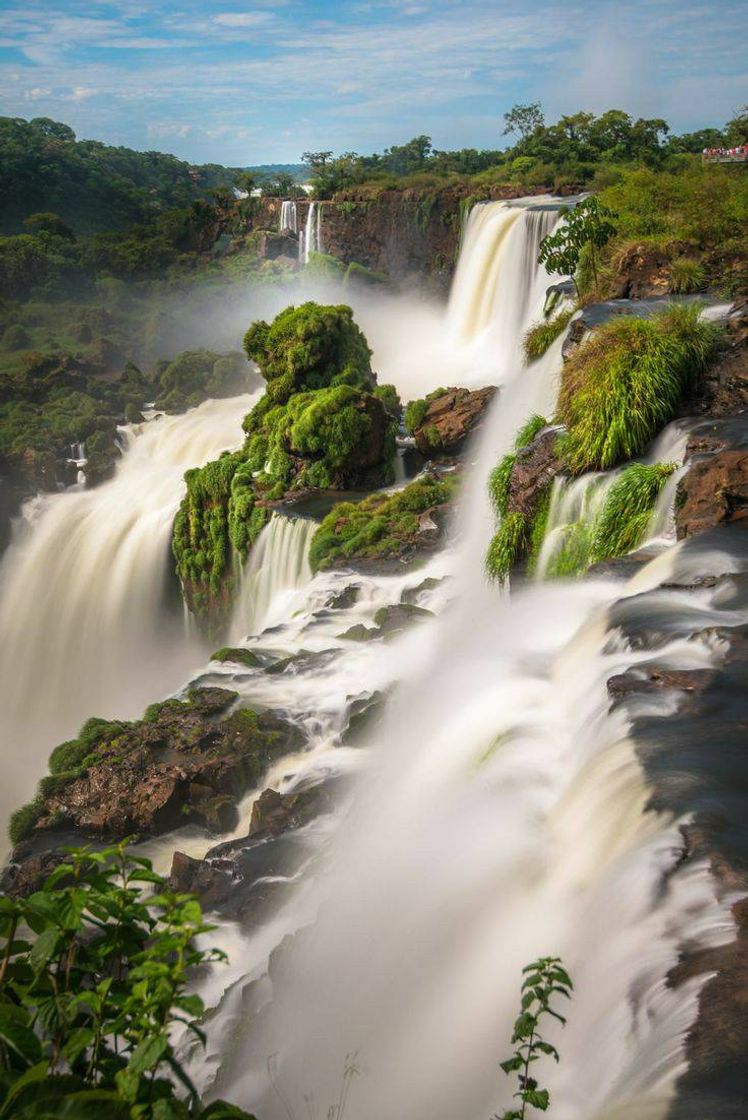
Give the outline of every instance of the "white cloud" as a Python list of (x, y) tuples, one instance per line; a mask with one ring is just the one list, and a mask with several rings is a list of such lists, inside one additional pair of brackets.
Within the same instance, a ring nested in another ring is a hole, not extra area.
[(218, 26), (232, 28), (243, 28), (260, 26), (266, 24), (274, 19), (272, 13), (260, 11), (253, 11), (241, 13), (221, 13), (213, 17), (212, 22)]

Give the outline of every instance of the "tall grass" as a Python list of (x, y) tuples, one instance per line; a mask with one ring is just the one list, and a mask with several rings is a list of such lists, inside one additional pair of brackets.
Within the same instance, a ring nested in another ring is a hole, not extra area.
[(623, 470), (609, 491), (602, 510), (593, 527), (590, 555), (591, 562), (597, 562), (625, 554), (639, 546), (645, 538), (657, 499), (665, 484), (676, 468), (676, 463), (647, 465), (633, 464)]
[(507, 578), (511, 569), (525, 551), (528, 541), (528, 521), (524, 514), (517, 511), (504, 516), (489, 546), (485, 560), (486, 573), (491, 580), (501, 581)]
[(567, 327), (574, 312), (575, 308), (569, 308), (561, 311), (551, 319), (535, 323), (526, 333), (523, 340), (523, 351), (527, 361), (533, 361), (543, 356), (552, 344)]
[(590, 470), (604, 470), (640, 454), (657, 433), (674, 418), (681, 400), (703, 372), (716, 349), (722, 331), (715, 324), (701, 319), (699, 306), (672, 305), (652, 318), (619, 317), (596, 330), (590, 340), (564, 365), (557, 417), (567, 430), (562, 449), (569, 469), (574, 475)]

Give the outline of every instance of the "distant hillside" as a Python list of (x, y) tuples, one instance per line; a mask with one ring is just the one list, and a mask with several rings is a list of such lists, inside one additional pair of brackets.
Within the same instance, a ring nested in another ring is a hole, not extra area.
[(265, 164), (248, 167), (245, 170), (258, 176), (273, 178), (280, 174), (287, 174), (293, 177), (296, 182), (303, 183), (308, 181), (310, 177), (310, 168), (305, 164), (282, 164)]
[(120, 230), (152, 218), (164, 210), (186, 206), (215, 187), (230, 187), (242, 171), (213, 164), (195, 167), (170, 155), (154, 152), (141, 153), (124, 147), (111, 147), (97, 141), (79, 141), (67, 125), (43, 117), (28, 121), (17, 118), (0, 117), (0, 233), (19, 233), (27, 216), (40, 211), (53, 211), (81, 234)]

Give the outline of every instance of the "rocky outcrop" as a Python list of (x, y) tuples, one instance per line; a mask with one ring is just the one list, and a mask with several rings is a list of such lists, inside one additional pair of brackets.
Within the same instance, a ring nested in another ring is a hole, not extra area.
[(517, 451), (509, 480), (507, 513), (520, 513), (529, 519), (534, 516), (541, 498), (553, 480), (563, 469), (563, 462), (557, 450), (559, 430), (556, 426), (542, 429), (534, 438), (529, 445)]
[(705, 414), (716, 418), (738, 413), (748, 409), (748, 299), (744, 298), (736, 302), (725, 323), (726, 331), (725, 345), (715, 361), (710, 365), (696, 394), (687, 404), (685, 409), (687, 413)]
[(144, 719), (130, 723), (99, 722), (83, 737), (59, 748), (71, 769), (60, 770), (53, 754), (54, 773), (42, 783), (31, 837), (63, 830), (79, 835), (117, 839), (136, 834), (142, 837), (154, 836), (191, 822), (219, 834), (235, 828), (238, 823), (237, 803), (246, 790), (256, 784), (272, 760), (299, 747), (301, 736), (295, 727), (271, 712), (258, 713), (236, 706), (238, 694), (222, 688), (192, 689), (186, 701), (172, 700), (151, 707)]
[(490, 404), (498, 390), (493, 385), (473, 391), (463, 388), (452, 388), (441, 390), (426, 399), (426, 406), (419, 421), (411, 430), (419, 452), (427, 458), (436, 458), (455, 455), (463, 449), (467, 439), (480, 425)]
[(679, 485), (676, 506), (676, 526), (679, 539), (699, 533), (723, 523), (746, 519), (748, 515), (748, 451), (736, 450), (724, 450), (692, 465)]

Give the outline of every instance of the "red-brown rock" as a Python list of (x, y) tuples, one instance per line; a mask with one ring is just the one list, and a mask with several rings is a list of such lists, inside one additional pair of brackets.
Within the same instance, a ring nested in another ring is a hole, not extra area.
[(422, 420), (413, 433), (419, 451), (427, 458), (436, 458), (455, 454), (462, 449), (468, 437), (480, 424), (497, 391), (496, 387), (490, 386), (473, 391), (463, 388), (448, 388), (430, 401)]
[(742, 520), (748, 517), (748, 452), (741, 450), (724, 450), (693, 464), (679, 485), (676, 506), (676, 519), (677, 535), (679, 539), (702, 532), (719, 524)]

